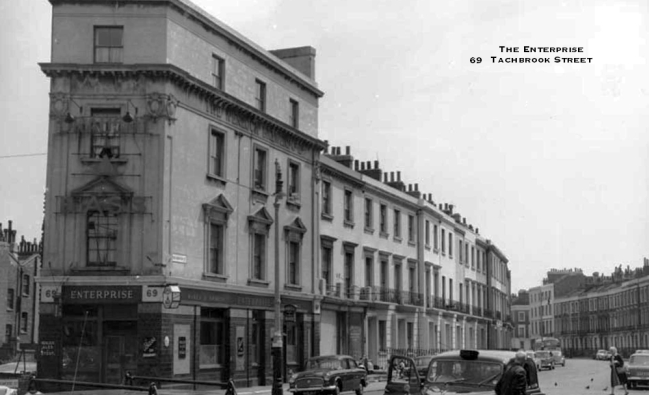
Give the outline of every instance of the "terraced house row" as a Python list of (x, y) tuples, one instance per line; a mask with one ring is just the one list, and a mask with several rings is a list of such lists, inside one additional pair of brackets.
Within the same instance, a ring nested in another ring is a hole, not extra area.
[(274, 291), (280, 287), (284, 370), (297, 369), (309, 356), (337, 352), (379, 361), (391, 352), (469, 347), (508, 348), (511, 331), (509, 311), (510, 277), (506, 255), (448, 205), (436, 204), (413, 188), (406, 189), (399, 175), (381, 173), (377, 164), (363, 163), (355, 167), (350, 151), (328, 150), (318, 131), (318, 103), (323, 94), (315, 80), (315, 50), (311, 46), (267, 51), (186, 0), (74, 1), (52, 0), (52, 60), (39, 66), (51, 80), (43, 268), (38, 280), (41, 287), (39, 377), (120, 384), (126, 372), (141, 376), (221, 380), (233, 378), (238, 385), (266, 385), (272, 381), (271, 336), (275, 332)]

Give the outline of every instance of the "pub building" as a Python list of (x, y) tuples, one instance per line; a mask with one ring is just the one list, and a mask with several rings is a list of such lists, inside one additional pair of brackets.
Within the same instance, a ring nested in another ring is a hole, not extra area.
[[(318, 99), (323, 95), (315, 81), (315, 51), (311, 46), (267, 51), (186, 0), (87, 0), (52, 0), (52, 61), (39, 65), (50, 81), (50, 98), (43, 269), (38, 279), (41, 291), (38, 377), (104, 383), (123, 383), (126, 371), (135, 376), (221, 381), (233, 378), (238, 386), (269, 385), (272, 377), (270, 348), (275, 316), (274, 295), (277, 286), (281, 290), (285, 369), (295, 369), (310, 356), (319, 353), (319, 306), (313, 262), (317, 262), (318, 220), (314, 210), (318, 185), (316, 165), (326, 144), (318, 138)], [(277, 266), (280, 282), (274, 281)]]

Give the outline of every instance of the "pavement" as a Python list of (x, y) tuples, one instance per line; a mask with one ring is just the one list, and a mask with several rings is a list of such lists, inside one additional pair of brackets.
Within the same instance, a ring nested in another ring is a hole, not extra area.
[[(164, 387), (157, 390), (158, 395), (179, 395), (183, 394), (204, 395), (225, 395), (226, 389), (216, 389), (212, 387), (205, 387), (194, 390), (185, 388), (174, 389), (172, 384), (166, 384), (167, 389)], [(73, 392), (69, 391), (52, 393), (48, 392), (47, 394), (66, 395), (141, 395), (147, 393), (142, 391), (120, 390), (111, 390), (91, 389), (89, 390), (77, 390)], [(239, 387), (236, 395), (247, 395), (270, 394), (273, 387), (269, 386)], [(373, 387), (379, 385), (374, 383), (386, 382), (388, 374), (382, 373), (368, 375), (368, 385)], [(284, 395), (289, 395), (289, 385), (284, 383), (283, 388)]]

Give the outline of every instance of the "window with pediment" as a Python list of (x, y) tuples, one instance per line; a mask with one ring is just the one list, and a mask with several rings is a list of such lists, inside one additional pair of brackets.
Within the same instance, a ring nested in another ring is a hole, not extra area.
[(258, 284), (268, 284), (267, 261), (267, 241), (270, 227), (274, 221), (266, 209), (263, 207), (254, 214), (248, 216), (248, 220), (250, 239), (250, 262), (249, 271), (250, 269), (249, 283)]
[(225, 276), (225, 249), (226, 231), (229, 215), (233, 211), (232, 207), (223, 195), (220, 195), (208, 203), (203, 204), (205, 227), (206, 252), (205, 273), (208, 275)]
[(116, 212), (105, 210), (89, 210), (87, 213), (87, 260), (88, 266), (116, 266), (116, 258), (118, 227), (118, 218)]
[(302, 274), (301, 271), (301, 259), (302, 241), (306, 228), (300, 219), (296, 218), (290, 225), (284, 227), (286, 236), (286, 247), (287, 251), (286, 255), (287, 261), (286, 275), (287, 275), (286, 281), (287, 287), (296, 286), (300, 286), (301, 284), (300, 279)]

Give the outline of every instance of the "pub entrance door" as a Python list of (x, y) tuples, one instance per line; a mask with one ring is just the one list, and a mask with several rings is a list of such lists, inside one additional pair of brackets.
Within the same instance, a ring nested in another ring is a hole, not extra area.
[(136, 353), (139, 348), (137, 342), (137, 321), (104, 321), (104, 344), (103, 357), (104, 355), (103, 368), (104, 382), (114, 384), (122, 384), (126, 372), (130, 371), (135, 374), (137, 367), (137, 357)]

